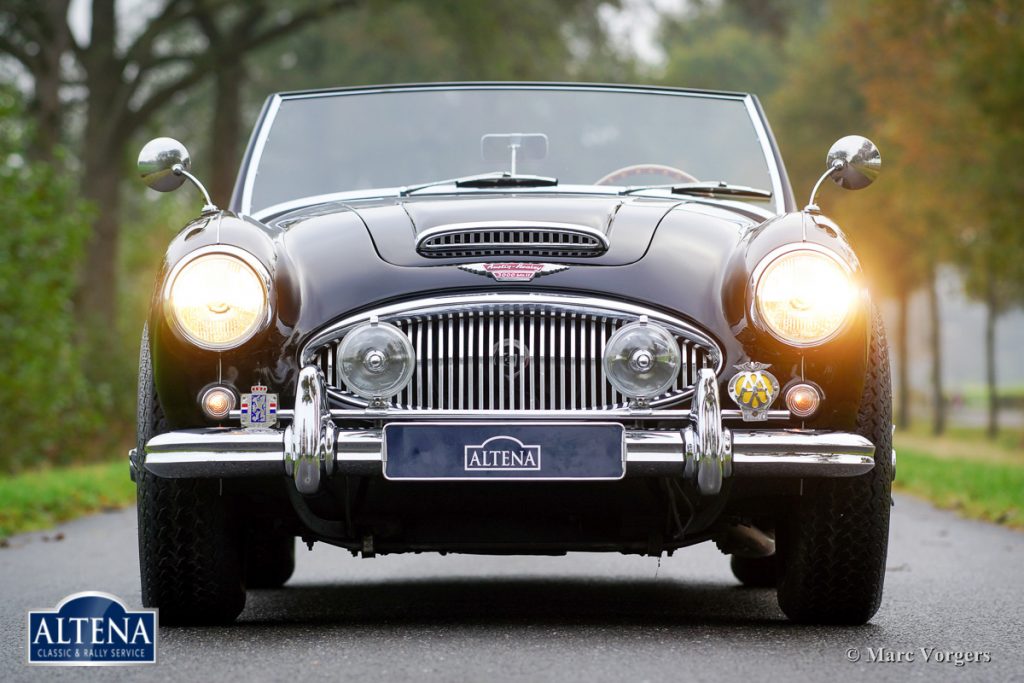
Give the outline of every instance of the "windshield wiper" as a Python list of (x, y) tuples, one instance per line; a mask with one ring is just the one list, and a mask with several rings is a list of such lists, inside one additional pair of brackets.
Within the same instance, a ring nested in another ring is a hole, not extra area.
[(557, 178), (531, 175), (513, 174), (506, 172), (496, 172), (449, 179), (405, 187), (399, 192), (400, 196), (408, 196), (424, 189), (447, 185), (454, 185), (458, 188), (496, 188), (535, 187), (556, 186), (558, 182)]
[(630, 187), (620, 193), (626, 195), (649, 190), (666, 189), (675, 194), (682, 194), (711, 197), (716, 196), (728, 196), (763, 199), (769, 199), (773, 196), (772, 192), (762, 189), (738, 185), (732, 185), (723, 181), (715, 182), (696, 182), (679, 184)]

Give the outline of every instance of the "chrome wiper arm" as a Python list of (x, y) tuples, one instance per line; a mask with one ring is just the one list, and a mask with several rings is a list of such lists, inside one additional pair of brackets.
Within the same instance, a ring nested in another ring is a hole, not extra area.
[(473, 175), (449, 179), (405, 187), (400, 190), (400, 196), (408, 196), (424, 189), (448, 185), (453, 185), (458, 188), (521, 187), (535, 187), (556, 186), (558, 182), (557, 178), (531, 175), (513, 174), (506, 172), (492, 173)]
[(701, 196), (731, 196), (764, 199), (770, 199), (773, 195), (771, 191), (746, 186), (734, 185), (721, 181), (715, 182), (698, 182), (677, 184), (631, 187), (625, 189), (620, 193), (626, 195), (649, 190), (666, 189), (675, 194), (687, 194)]

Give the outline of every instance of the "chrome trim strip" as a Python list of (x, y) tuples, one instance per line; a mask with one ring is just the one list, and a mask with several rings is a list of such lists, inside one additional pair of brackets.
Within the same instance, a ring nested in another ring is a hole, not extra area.
[(283, 446), (283, 435), (281, 431), (270, 430), (215, 428), (170, 431), (155, 436), (146, 443), (144, 453), (146, 461), (153, 455), (174, 453), (180, 451), (183, 444), (188, 444), (188, 451), (196, 453), (248, 454), (269, 453), (281, 453)]
[[(853, 433), (789, 430), (732, 431), (733, 476), (739, 478), (818, 478), (858, 476), (872, 470), (874, 447), (865, 437)], [(235, 430), (219, 428), (169, 432), (156, 436), (146, 444), (144, 466), (156, 476), (172, 478), (283, 476), (285, 472), (282, 432), (277, 431)], [(627, 430), (625, 431), (627, 476), (683, 476), (686, 466), (683, 434), (679, 431)], [(335, 468), (337, 474), (383, 476), (382, 434), (380, 429), (363, 430), (337, 430)]]
[[(330, 415), (333, 420), (379, 421), (395, 419), (414, 421), (423, 419), (498, 420), (567, 420), (580, 421), (616, 419), (626, 421), (651, 421), (658, 420), (669, 421), (688, 420), (692, 417), (690, 409), (662, 409), (635, 412), (628, 408), (620, 408), (603, 411), (559, 410), (551, 409), (503, 411), (449, 410), (432, 410), (428, 409), (408, 410), (389, 408), (388, 409), (368, 411), (363, 409), (330, 409)], [(721, 414), (723, 421), (742, 421), (742, 412), (737, 409), (722, 409)], [(788, 420), (792, 417), (788, 410), (768, 410), (766, 420)], [(293, 410), (281, 408), (278, 412), (278, 421), (290, 421), (293, 417)], [(240, 419), (240, 412), (236, 409), (230, 413), (230, 419)]]
[(275, 94), (272, 98), (261, 126), (253, 145), (253, 153), (248, 166), (241, 199), (240, 214), (245, 215), (251, 214), (253, 190), (258, 172), (259, 164), (274, 122), (284, 98), (279, 94)]
[(749, 94), (743, 97), (744, 104), (750, 117), (764, 155), (767, 168), (772, 184), (772, 192), (777, 214), (781, 215), (785, 213), (785, 199), (781, 177), (781, 173), (776, 162), (775, 156), (771, 147), (768, 133), (754, 103), (753, 99)]

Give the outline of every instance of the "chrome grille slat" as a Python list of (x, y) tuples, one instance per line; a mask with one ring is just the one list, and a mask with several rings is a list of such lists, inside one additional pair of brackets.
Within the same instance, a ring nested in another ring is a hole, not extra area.
[(564, 310), (559, 317), (558, 338), (559, 336), (559, 372), (557, 376), (559, 380), (559, 400), (558, 409), (566, 409), (566, 382), (565, 378), (566, 374), (566, 318), (567, 314)]
[(434, 408), (433, 395), (433, 391), (434, 377), (435, 373), (430, 371), (432, 367), (433, 326), (433, 324), (428, 320), (426, 325), (427, 331), (427, 336), (425, 348), (426, 354), (426, 365), (427, 369), (425, 373), (427, 377), (426, 402), (426, 408)]
[(576, 333), (576, 313), (570, 315), (569, 323), (570, 337), (569, 341), (570, 355), (569, 353), (570, 375), (569, 385), (570, 391), (570, 405), (576, 405), (577, 373)]
[[(489, 399), (487, 407), (493, 410), (497, 408), (496, 401), (496, 391), (495, 368), (495, 363), (487, 361), (487, 365), (489, 370), (489, 391), (488, 393)], [(494, 318), (493, 314), (488, 314), (488, 343), (484, 346), (489, 347), (491, 342), (495, 339), (494, 324)]]
[[(571, 305), (524, 300), (511, 303), (491, 302), (506, 295), (493, 296), (475, 305), (448, 309), (417, 309), (412, 305), (400, 314), (379, 316), (382, 321), (395, 324), (411, 338), (418, 362), (411, 382), (389, 402), (392, 407), (416, 411), (420, 409), (489, 411), (524, 410), (609, 410), (623, 407), (627, 400), (608, 383), (602, 360), (608, 339), (621, 327), (639, 318), (635, 313), (614, 311), (610, 301), (603, 310), (574, 309)], [(682, 363), (675, 382), (666, 394), (651, 400), (654, 406), (675, 404), (690, 396), (698, 369), (706, 367), (721, 371), (721, 353), (707, 337), (682, 323), (669, 326), (678, 344)], [(311, 360), (324, 370), (333, 399), (351, 405), (365, 405), (365, 401), (347, 390), (340, 378), (337, 352), (344, 330), (335, 338), (324, 338)]]
[[(505, 373), (500, 365), (497, 361), (492, 359), (491, 364), (496, 367), (498, 382), (498, 410), (505, 410)], [(505, 318), (503, 317), (498, 319), (498, 344), (497, 348), (503, 350), (505, 347)]]

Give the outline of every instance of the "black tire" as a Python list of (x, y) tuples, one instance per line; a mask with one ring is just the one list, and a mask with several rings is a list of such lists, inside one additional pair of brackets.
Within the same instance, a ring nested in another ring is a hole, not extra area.
[(777, 584), (777, 572), (778, 568), (777, 557), (774, 555), (766, 557), (752, 558), (740, 557), (733, 555), (730, 561), (731, 570), (736, 578), (745, 586), (756, 588), (774, 588)]
[(884, 328), (878, 312), (874, 311), (865, 385), (858, 414), (857, 431), (875, 444), (875, 466), (869, 473), (855, 478), (809, 481), (792, 517), (779, 527), (780, 569), (778, 599), (782, 611), (793, 621), (804, 623), (860, 625), (870, 620), (879, 607), (883, 590), (891, 505), (892, 464), (891, 460), (892, 434), (891, 390), (888, 351)]
[[(233, 622), (245, 605), (241, 546), (230, 503), (220, 492), (220, 480), (165, 479), (152, 475), (142, 466), (136, 474), (139, 552), (142, 602), (145, 607), (158, 608), (161, 625), (202, 624), (220, 624)], [(148, 340), (148, 331), (144, 330), (140, 355), (137, 417), (139, 454), (149, 438), (167, 429), (164, 416), (153, 382)]]
[(245, 567), (246, 587), (252, 589), (270, 589), (282, 587), (293, 574), (295, 567), (295, 538), (290, 535), (274, 534), (262, 535), (256, 531), (249, 534), (245, 552)]

